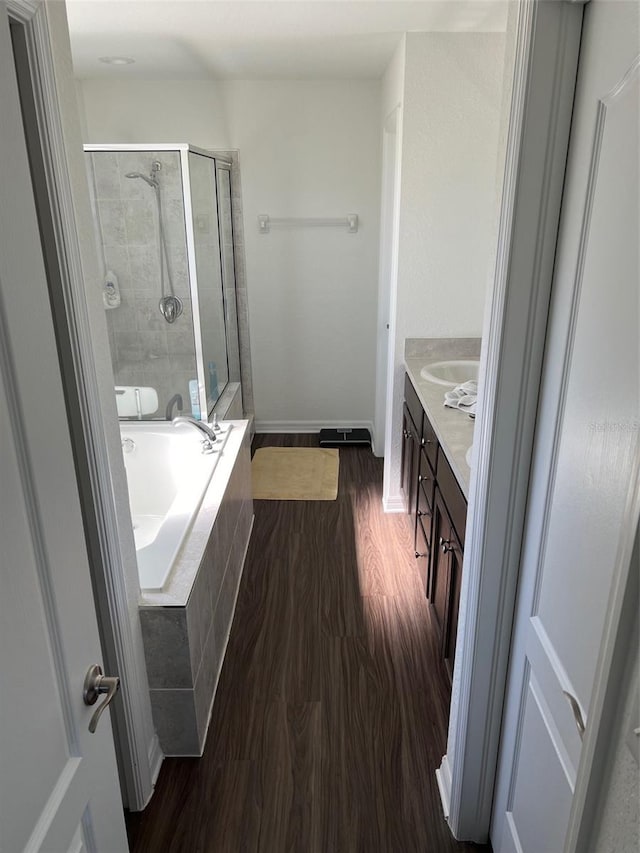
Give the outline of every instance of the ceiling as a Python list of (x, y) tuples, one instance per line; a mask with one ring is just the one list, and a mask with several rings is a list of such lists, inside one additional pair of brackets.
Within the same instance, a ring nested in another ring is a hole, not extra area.
[[(506, 0), (314, 0), (66, 0), (75, 73), (78, 77), (197, 78), (274, 78), (378, 78), (383, 74), (402, 33), (409, 31), (495, 32), (505, 30)], [(109, 66), (98, 59), (107, 56), (123, 56), (135, 59), (134, 65)]]

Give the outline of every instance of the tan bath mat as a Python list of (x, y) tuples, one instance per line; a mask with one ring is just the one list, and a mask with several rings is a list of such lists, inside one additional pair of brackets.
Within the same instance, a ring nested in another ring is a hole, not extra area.
[(253, 498), (259, 500), (336, 500), (338, 488), (339, 449), (266, 447), (257, 450), (252, 461)]

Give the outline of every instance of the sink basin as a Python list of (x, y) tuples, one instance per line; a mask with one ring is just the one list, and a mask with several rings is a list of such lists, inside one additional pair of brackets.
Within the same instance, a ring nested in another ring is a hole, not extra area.
[(467, 381), (473, 380), (477, 382), (479, 367), (479, 360), (457, 360), (441, 361), (428, 364), (423, 367), (421, 371), (421, 377), (431, 382), (445, 386), (454, 387)]

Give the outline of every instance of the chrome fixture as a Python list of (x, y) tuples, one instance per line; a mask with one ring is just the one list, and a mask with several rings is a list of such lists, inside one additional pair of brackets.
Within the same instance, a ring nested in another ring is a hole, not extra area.
[(120, 687), (120, 680), (118, 676), (110, 677), (104, 676), (100, 665), (92, 665), (88, 670), (85, 679), (83, 689), (83, 700), (85, 705), (90, 706), (95, 704), (100, 694), (107, 694), (104, 702), (97, 708), (90, 721), (88, 729), (91, 733), (95, 733), (100, 718), (103, 712), (111, 702)]
[(211, 453), (215, 451), (213, 445), (216, 441), (217, 437), (213, 429), (205, 423), (187, 415), (179, 415), (173, 418), (172, 422), (175, 427), (181, 424), (189, 424), (194, 427), (199, 431), (204, 434), (205, 438), (202, 442), (202, 453)]
[(102, 56), (104, 57), (99, 57), (99, 61), (106, 64), (118, 66), (122, 66), (134, 64), (136, 60), (130, 57), (120, 56)]
[(357, 233), (359, 224), (359, 218), (358, 214), (348, 214), (342, 217), (275, 217), (265, 214), (260, 214), (258, 218), (259, 232), (263, 234), (269, 233), (271, 229), (271, 225), (285, 225), (313, 227), (324, 226), (337, 226), (346, 227), (349, 233)]
[(218, 421), (218, 413), (214, 412), (211, 425), (212, 428), (215, 433), (220, 433), (224, 432)]
[(122, 449), (124, 453), (130, 453), (134, 451), (136, 447), (134, 440), (129, 437), (121, 438), (121, 443)]
[(167, 421), (171, 421), (173, 418), (173, 411), (174, 403), (177, 407), (178, 413), (181, 414), (183, 410), (183, 399), (180, 393), (175, 393), (168, 402), (166, 408), (165, 417)]
[[(156, 198), (158, 217), (158, 240), (161, 290), (161, 297), (159, 301), (159, 310), (168, 324), (174, 323), (183, 311), (183, 304), (181, 299), (175, 296), (169, 263), (166, 241), (161, 198), (161, 187), (158, 174), (162, 167), (160, 161), (156, 160), (152, 163), (150, 175), (146, 176), (139, 172), (132, 172), (126, 173), (126, 177), (132, 179), (141, 179), (154, 189)], [(167, 287), (165, 289), (165, 268), (166, 272)]]
[(586, 727), (580, 706), (575, 696), (568, 691), (564, 690), (562, 692), (567, 699), (573, 713), (575, 724), (581, 740), (583, 739)]

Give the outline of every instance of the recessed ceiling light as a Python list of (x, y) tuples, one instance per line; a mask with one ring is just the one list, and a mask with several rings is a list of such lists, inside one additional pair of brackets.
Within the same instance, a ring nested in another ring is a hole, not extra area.
[(99, 61), (106, 64), (117, 65), (128, 65), (136, 63), (133, 58), (120, 56), (106, 56), (104, 57), (99, 57)]

